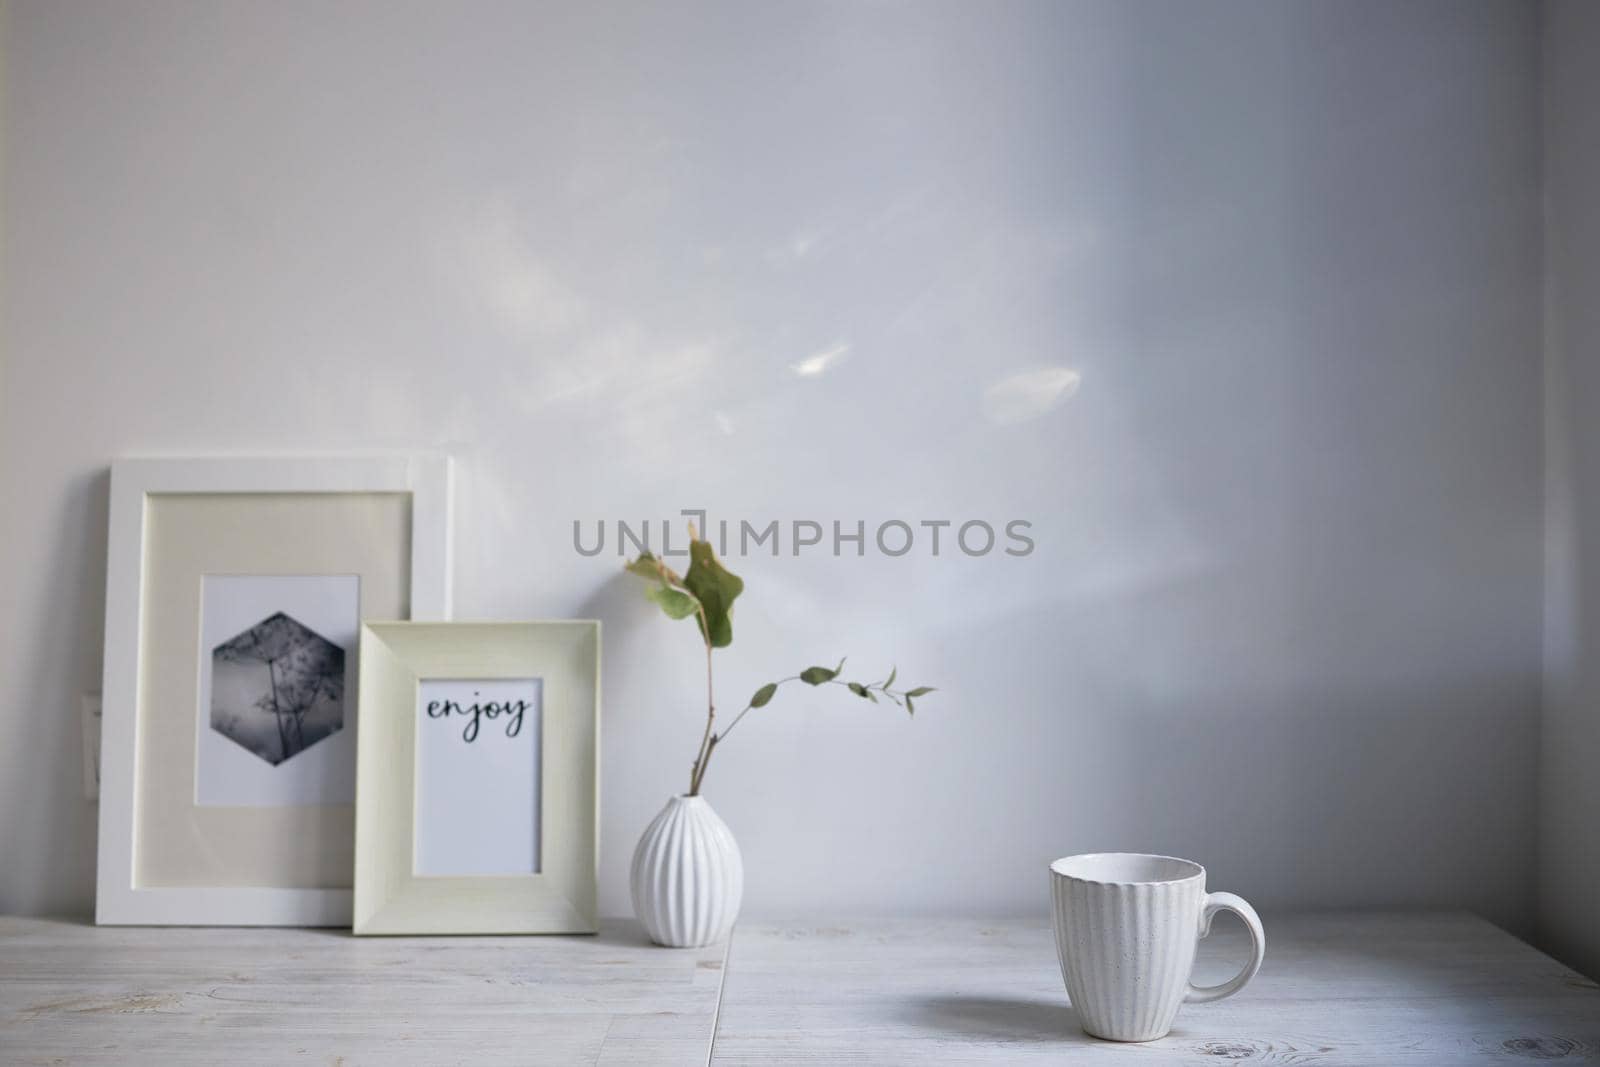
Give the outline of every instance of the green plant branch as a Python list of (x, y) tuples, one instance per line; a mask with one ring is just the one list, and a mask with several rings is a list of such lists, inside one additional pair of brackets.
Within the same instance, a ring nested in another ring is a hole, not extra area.
[[(706, 761), (713, 745), (715, 713), (714, 697), (712, 628), (703, 603), (689, 588), (684, 578), (670, 568), (659, 558), (645, 554), (626, 568), (632, 572), (659, 582), (659, 589), (673, 592), (677, 596), (669, 597), (655, 591), (652, 597), (671, 617), (680, 618), (695, 615), (706, 652), (706, 670), (708, 702), (707, 721), (691, 770), (689, 797), (698, 795)], [(691, 540), (695, 533), (691, 526)]]
[(768, 704), (778, 689), (792, 681), (804, 681), (813, 686), (828, 684), (846, 687), (854, 694), (877, 703), (877, 693), (887, 698), (897, 706), (906, 707), (909, 714), (914, 714), (914, 698), (935, 691), (930, 687), (920, 687), (910, 690), (897, 690), (890, 687), (897, 673), (893, 670), (887, 680), (869, 684), (840, 680), (836, 676), (843, 666), (842, 659), (839, 667), (831, 671), (825, 668), (811, 668), (799, 675), (790, 676), (762, 687), (720, 733), (710, 733), (703, 742), (701, 754), (697, 761), (692, 795), (697, 795), (699, 782), (703, 777), (710, 758), (716, 747), (728, 737), (749, 711)]
[[(753, 702), (748, 704), (737, 714), (726, 729), (717, 738), (718, 742), (727, 737), (743, 718), (746, 713), (756, 706)], [(776, 687), (780, 687), (788, 682), (800, 680), (800, 675), (794, 675), (772, 684)]]
[(732, 642), (731, 612), (734, 600), (743, 592), (744, 582), (721, 565), (709, 543), (699, 538), (693, 524), (689, 526), (691, 564), (683, 576), (675, 572), (659, 558), (645, 551), (624, 569), (651, 582), (645, 594), (674, 621), (694, 616), (706, 652), (707, 719), (691, 770), (688, 796), (698, 796), (713, 753), (750, 711), (768, 705), (780, 686), (797, 680), (814, 687), (829, 684), (845, 687), (858, 697), (878, 704), (880, 696), (914, 714), (914, 700), (934, 690), (929, 686), (905, 690), (893, 688), (898, 672), (893, 669), (885, 680), (867, 684), (839, 679), (845, 660), (832, 669), (815, 665), (795, 675), (761, 686), (722, 732), (715, 730), (716, 714), (713, 670), (714, 650)]

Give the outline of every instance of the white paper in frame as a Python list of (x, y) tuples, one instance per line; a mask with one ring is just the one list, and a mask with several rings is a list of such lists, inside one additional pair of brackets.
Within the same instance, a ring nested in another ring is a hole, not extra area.
[(354, 930), (358, 934), (496, 934), (585, 933), (597, 930), (598, 793), (600, 624), (592, 619), (509, 623), (370, 623), (362, 626)]
[[(449, 617), (450, 462), (432, 454), (349, 457), (133, 459), (112, 465), (103, 704), (97, 923), (161, 925), (347, 925), (351, 914), (354, 813), (314, 763), (337, 758), (342, 743), (354, 750), (355, 692), (345, 693), (341, 656), (353, 655), (355, 617), (444, 619)], [(242, 796), (197, 783), (206, 745), (262, 775)], [(319, 784), (303, 805), (272, 802), (274, 768)], [(221, 614), (205, 629), (206, 611)]]

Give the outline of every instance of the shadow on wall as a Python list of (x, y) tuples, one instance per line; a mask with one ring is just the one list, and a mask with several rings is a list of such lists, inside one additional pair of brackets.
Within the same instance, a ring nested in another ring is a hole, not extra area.
[[(1535, 675), (1492, 672), (1405, 684), (1324, 686), (1315, 692), (1264, 684), (1252, 689), (1225, 675), (1198, 687), (1171, 684), (1205, 672), (1163, 663), (1163, 649), (1186, 648), (1205, 658), (1205, 620), (1227, 597), (1182, 583), (1113, 609), (1040, 608), (970, 631), (947, 631), (940, 668), (955, 679), (985, 679), (977, 689), (959, 683), (902, 735), (853, 733), (847, 747), (819, 729), (744, 740), (767, 750), (723, 766), (719, 790), (743, 794), (721, 804), (745, 851), (749, 899), (828, 914), (869, 899), (880, 869), (858, 871), (834, 860), (895, 842), (895, 870), (921, 887), (912, 914), (967, 913), (1028, 887), (1045, 907), (1045, 865), (1059, 854), (1127, 849), (1188, 856), (1206, 864), (1211, 889), (1241, 892), (1264, 910), (1419, 907), (1471, 909), (1522, 935), (1529, 930), (1532, 804), (1537, 762)], [(831, 782), (899, 780), (916, 769), (953, 784), (950, 789), (876, 798), (870, 818), (862, 819), (857, 790), (811, 790), (808, 768), (827, 767)], [(993, 721), (980, 750), (951, 751), (937, 743), (952, 715)], [(1041, 692), (1057, 694), (1059, 711), (1024, 732), (1008, 729), (1011, 712)], [(804, 806), (810, 821), (833, 827), (829, 833), (798, 834), (786, 805), (754, 803), (775, 795)], [(789, 883), (795, 871), (830, 871), (828, 885), (797, 897)], [(930, 878), (961, 855), (959, 879)], [(1051, 658), (1051, 642), (1073, 654)]]
[[(1124, 323), (1116, 358), (1087, 380), (1127, 403), (1128, 433), (1157, 469), (1169, 504), (1201, 547), (1208, 568), (1098, 607), (1089, 629), (1062, 610), (1001, 626), (1014, 642), (1034, 626), (1054, 629), (1067, 647), (1092, 648), (1099, 715), (1077, 725), (1105, 765), (1128, 768), (1126, 780), (1086, 766), (1159, 845), (1204, 849), (1217, 886), (1233, 870), (1304, 906), (1411, 904), (1473, 907), (1522, 934), (1531, 929), (1540, 683), (1540, 383), (1520, 355), (1539, 334), (1538, 82), (1513, 63), (1486, 61), (1509, 41), (1533, 56), (1537, 18), (1520, 14), (1497, 37), (1463, 25), (1444, 35), (1431, 9), (1372, 4), (1349, 8), (1296, 4), (1239, 15), (1176, 5), (1161, 7), (1160, 32), (1131, 4), (1114, 14), (1119, 96), (1131, 118), (1109, 144), (1126, 179), (1111, 210), (1123, 254), (1108, 261)], [(1471, 174), (1470, 196), (1436, 196)], [(1499, 206), (1486, 217), (1469, 206), (1480, 194)], [(1359, 35), (1341, 20), (1361, 11)]]
[(9, 743), (0, 749), (0, 768), (13, 796), (28, 798), (29, 818), (0, 818), (0, 854), (13, 859), (0, 865), (0, 912), (81, 916), (93, 912), (97, 807), (83, 796), (81, 724), (77, 714), (80, 679), (94, 678), (90, 689), (98, 692), (102, 655), (110, 469), (106, 468), (72, 479), (53, 524), (57, 532), (51, 553), (40, 563), (53, 608), (16, 625), (17, 659), (24, 673), (7, 684), (13, 698), (33, 704), (36, 711), (22, 717), (30, 725), (26, 743)]

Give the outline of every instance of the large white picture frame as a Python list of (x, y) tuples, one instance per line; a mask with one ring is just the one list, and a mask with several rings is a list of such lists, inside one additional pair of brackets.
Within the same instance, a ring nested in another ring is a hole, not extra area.
[(147, 588), (153, 501), (256, 495), (261, 499), (321, 499), (321, 494), (358, 494), (362, 500), (409, 497), (408, 544), (395, 549), (409, 553), (406, 596), (412, 619), (442, 620), (450, 617), (450, 530), (451, 464), (447, 456), (409, 454), (342, 457), (124, 459), (112, 465), (109, 525), (96, 918), (100, 924), (344, 926), (351, 922), (351, 889), (244, 885), (145, 885), (139, 880), (140, 734), (147, 685), (146, 622), (154, 609)]

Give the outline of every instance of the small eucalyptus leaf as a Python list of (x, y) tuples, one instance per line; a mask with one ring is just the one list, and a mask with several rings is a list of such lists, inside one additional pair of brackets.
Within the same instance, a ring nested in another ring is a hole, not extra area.
[(818, 666), (813, 666), (801, 672), (799, 678), (808, 685), (817, 686), (834, 679), (838, 671)]
[(884, 688), (886, 689), (892, 686), (897, 674), (897, 667), (893, 667), (889, 676), (884, 684)]
[(732, 640), (731, 607), (744, 588), (742, 579), (728, 571), (717, 559), (709, 542), (702, 540), (694, 540), (689, 544), (691, 564), (683, 579), (684, 587), (695, 596), (704, 610), (704, 620), (699, 620), (706, 642), (714, 648), (728, 647)]
[(847, 682), (850, 691), (859, 697), (868, 697), (869, 695), (864, 686), (856, 682)]
[(639, 558), (625, 565), (625, 570), (639, 576), (649, 578), (656, 578), (660, 576), (660, 565), (658, 560), (648, 552), (643, 552)]
[(670, 618), (678, 620), (697, 614), (699, 607), (698, 601), (688, 593), (663, 584), (650, 587), (646, 592), (646, 596), (661, 607)]
[(768, 683), (756, 691), (749, 703), (751, 708), (759, 708), (768, 704), (773, 697), (777, 689), (777, 683)]
[(909, 714), (914, 715), (914, 704), (909, 694), (905, 699), (905, 706)]
[(908, 697), (918, 697), (936, 691), (933, 687), (919, 687), (909, 691), (907, 694)]

